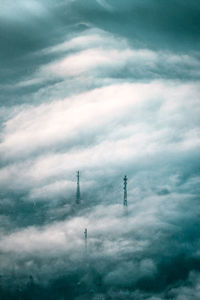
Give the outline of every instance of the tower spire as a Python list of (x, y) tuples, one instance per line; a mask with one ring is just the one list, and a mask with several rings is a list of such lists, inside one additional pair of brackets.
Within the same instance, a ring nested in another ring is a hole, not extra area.
[(127, 179), (128, 181), (126, 174), (123, 179), (124, 181), (124, 189), (123, 187), (124, 191), (124, 199), (123, 204), (124, 206), (128, 206), (127, 199)]
[(80, 204), (81, 197), (80, 194), (80, 174), (78, 170), (77, 172), (77, 183), (76, 198), (76, 203), (79, 204)]

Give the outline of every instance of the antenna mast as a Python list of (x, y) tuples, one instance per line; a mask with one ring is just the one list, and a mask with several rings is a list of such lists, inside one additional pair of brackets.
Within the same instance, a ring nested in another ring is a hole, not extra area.
[(80, 204), (81, 197), (80, 196), (80, 174), (78, 170), (77, 172), (77, 184), (76, 199), (76, 203), (79, 204)]
[(124, 191), (124, 199), (123, 204), (124, 206), (128, 206), (127, 199), (127, 179), (128, 181), (126, 174), (123, 179), (124, 181), (124, 189), (123, 187)]

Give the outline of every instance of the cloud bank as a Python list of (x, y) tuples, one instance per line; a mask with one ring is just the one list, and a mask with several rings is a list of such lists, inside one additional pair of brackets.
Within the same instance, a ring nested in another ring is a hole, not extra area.
[[(0, 299), (116, 299), (198, 299), (200, 278), (199, 225), (199, 146), (200, 142), (199, 125), (199, 52), (197, 45), (198, 14), (200, 7), (193, 0), (189, 4), (183, 1), (159, 1), (127, 1), (125, 6), (121, 1), (90, 1), (86, 4), (81, 1), (46, 1), (42, 4), (35, 0), (28, 2), (2, 2), (0, 15), (2, 46), (0, 57), (2, 64), (0, 75), (1, 80), (0, 137)], [(128, 177), (128, 208), (123, 208), (123, 177), (126, 173)], [(81, 204), (76, 206), (76, 170), (80, 170)], [(85, 227), (88, 231), (87, 247), (84, 238)]]

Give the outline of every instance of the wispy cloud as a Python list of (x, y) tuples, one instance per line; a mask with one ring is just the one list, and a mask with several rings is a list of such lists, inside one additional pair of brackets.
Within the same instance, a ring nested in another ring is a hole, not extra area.
[(78, 80), (82, 80), (86, 76), (85, 81), (90, 79), (91, 75), (101, 78), (113, 78), (124, 79), (124, 77), (136, 79), (142, 78), (149, 79), (165, 77), (169, 79), (178, 77), (199, 79), (199, 68), (200, 62), (196, 56), (186, 54), (178, 55), (172, 52), (166, 51), (155, 51), (143, 48), (137, 49), (128, 44), (127, 40), (118, 38), (103, 31), (91, 29), (81, 35), (61, 44), (42, 51), (44, 53), (61, 53), (60, 54), (67, 53), (60, 59), (40, 67), (32, 78), (23, 82), (19, 83), (19, 86), (25, 86), (33, 84), (37, 84), (47, 80), (64, 79), (74, 77)]

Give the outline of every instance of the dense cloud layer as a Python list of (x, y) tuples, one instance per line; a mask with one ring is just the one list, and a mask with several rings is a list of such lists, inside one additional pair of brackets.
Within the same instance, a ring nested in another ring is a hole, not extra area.
[[(0, 128), (1, 132), (0, 157), (0, 299), (11, 299), (146, 299), (153, 300), (170, 299), (181, 300), (199, 299), (200, 270), (199, 211), (199, 86), (200, 66), (198, 44), (200, 5), (195, 1), (128, 1), (101, 0), (84, 2), (80, 0), (72, 1), (19, 1), (1, 1), (0, 7), (1, 65), (1, 89)], [(123, 177), (126, 173), (128, 177), (128, 208), (123, 207)], [(76, 204), (76, 170), (80, 170), (81, 204)], [(87, 248), (84, 239), (84, 228), (88, 229)]]

